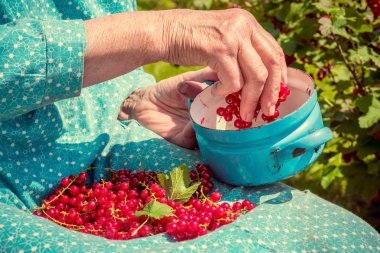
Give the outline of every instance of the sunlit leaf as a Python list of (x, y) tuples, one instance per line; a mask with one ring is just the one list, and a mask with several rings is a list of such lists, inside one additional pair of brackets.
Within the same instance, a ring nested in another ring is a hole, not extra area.
[(159, 181), (161, 185), (166, 191), (166, 195), (168, 199), (184, 203), (188, 201), (198, 188), (201, 182), (199, 182), (192, 184), (190, 179), (188, 167), (184, 164), (175, 168), (167, 175), (159, 174)]
[(368, 112), (364, 115), (360, 117), (359, 118), (359, 124), (361, 128), (368, 128), (372, 126), (377, 123), (380, 119), (380, 102), (377, 98), (373, 97), (372, 102), (372, 103), (369, 107)]
[(169, 206), (169, 205), (161, 203), (155, 200), (153, 200), (147, 204), (144, 208), (143, 210), (135, 212), (135, 216), (138, 217), (145, 215), (156, 219), (160, 219), (166, 216), (174, 216), (173, 212), (175, 211)]

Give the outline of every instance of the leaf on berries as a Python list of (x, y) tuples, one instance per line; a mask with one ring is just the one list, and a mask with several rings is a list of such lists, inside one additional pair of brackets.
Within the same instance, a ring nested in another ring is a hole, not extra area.
[[(170, 176), (173, 178), (175, 175), (177, 182), (179, 182), (183, 179), (183, 183), (187, 186), (189, 186), (191, 182), (190, 176), (190, 172), (186, 164), (182, 164), (182, 165), (176, 168), (174, 168), (170, 174)], [(182, 175), (182, 179), (181, 178)]]
[(188, 168), (184, 163), (180, 166), (175, 168), (171, 171), (169, 175), (162, 174), (162, 173), (158, 174), (158, 179), (161, 185), (166, 191), (167, 199), (171, 200), (184, 203), (188, 201), (198, 188), (201, 182), (194, 183), (196, 184), (191, 185), (190, 172)]
[(169, 176), (163, 173), (158, 173), (157, 176), (160, 186), (165, 189), (165, 183), (168, 179), (169, 181)]
[(143, 210), (135, 212), (135, 216), (138, 217), (145, 215), (156, 219), (160, 219), (166, 216), (173, 216), (173, 210), (169, 205), (161, 203), (155, 200), (153, 200), (147, 204), (144, 208)]

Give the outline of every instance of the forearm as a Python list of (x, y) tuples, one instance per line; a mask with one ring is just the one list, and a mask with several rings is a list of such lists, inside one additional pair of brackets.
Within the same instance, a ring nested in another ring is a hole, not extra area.
[(163, 28), (166, 24), (164, 17), (164, 11), (156, 11), (154, 12), (147, 12), (125, 13), (112, 15), (102, 18), (85, 21), (85, 25), (87, 36), (87, 49), (85, 54), (83, 87), (85, 87), (108, 80), (129, 72), (140, 66), (165, 59), (165, 44), (163, 41)]

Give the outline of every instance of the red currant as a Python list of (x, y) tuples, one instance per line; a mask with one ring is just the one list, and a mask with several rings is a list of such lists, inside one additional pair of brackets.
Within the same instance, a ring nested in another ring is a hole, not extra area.
[(216, 112), (218, 114), (216, 115), (223, 116), (224, 116), (226, 112), (225, 108), (221, 107), (219, 107)]
[(219, 202), (221, 200), (222, 196), (219, 192), (216, 191), (216, 192), (211, 193), (210, 198), (211, 201), (215, 202)]

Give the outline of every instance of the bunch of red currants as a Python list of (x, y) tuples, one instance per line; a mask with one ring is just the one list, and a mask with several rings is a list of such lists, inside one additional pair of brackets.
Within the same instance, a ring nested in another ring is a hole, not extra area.
[[(151, 171), (142, 170), (135, 173), (125, 169), (111, 172), (110, 180), (101, 180), (96, 183), (86, 184), (87, 173), (83, 172), (77, 176), (71, 175), (62, 179), (60, 184), (51, 195), (44, 200), (41, 207), (35, 208), (34, 214), (52, 221), (60, 225), (72, 230), (116, 240), (126, 240), (153, 235), (166, 232), (172, 238), (178, 241), (195, 238), (232, 222), (241, 215), (253, 209), (254, 205), (248, 200), (231, 203), (217, 203), (222, 200), (222, 195), (215, 190), (208, 198), (206, 194), (212, 190), (211, 173), (209, 166), (202, 164), (198, 164), (195, 169), (188, 172), (189, 183), (193, 185), (197, 182), (199, 186), (192, 192), (176, 192), (183, 201), (178, 201), (168, 194), (168, 190), (161, 186), (158, 173)], [(187, 193), (188, 197), (184, 200)]]
[[(235, 118), (234, 122), (234, 126), (239, 129), (246, 129), (252, 127), (252, 122), (244, 121), (241, 117), (240, 113), (241, 91), (226, 95), (225, 100), (228, 105), (225, 107), (219, 107), (216, 111), (217, 115), (224, 118), (224, 120), (228, 122), (233, 120)], [(276, 105), (276, 109), (273, 115), (269, 116), (262, 114), (262, 119), (269, 123), (277, 119), (280, 114), (278, 110), (280, 103), (285, 101), (290, 94), (290, 90), (285, 83), (281, 82), (280, 87), (279, 97)], [(256, 119), (260, 112), (261, 108), (260, 104), (258, 104), (255, 110), (254, 115), (254, 119)]]

